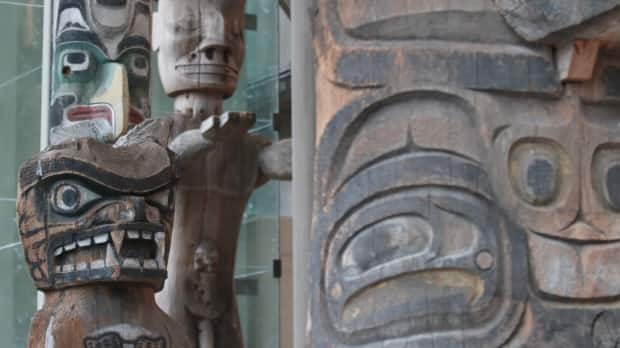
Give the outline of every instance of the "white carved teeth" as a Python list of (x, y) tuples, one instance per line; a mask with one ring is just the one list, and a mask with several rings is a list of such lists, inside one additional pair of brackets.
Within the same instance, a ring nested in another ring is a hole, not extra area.
[[(59, 256), (66, 252), (82, 248), (89, 248), (97, 245), (106, 244), (106, 251), (105, 258), (96, 260), (90, 262), (81, 262), (74, 264), (56, 265), (54, 269), (56, 273), (63, 273), (80, 272), (104, 269), (107, 267), (116, 267), (120, 264), (125, 268), (143, 270), (165, 270), (166, 267), (164, 259), (165, 249), (165, 240), (166, 236), (164, 232), (158, 232), (131, 230), (111, 232), (113, 236), (106, 232), (95, 236), (80, 239), (72, 241), (54, 249), (54, 255)], [(132, 239), (142, 239), (156, 242), (157, 251), (157, 255), (155, 259), (150, 259), (126, 258), (119, 260), (118, 254), (123, 238)], [(117, 236), (113, 234), (118, 232), (122, 233)]]
[(153, 238), (153, 232), (147, 231), (141, 231), (143, 232), (132, 230), (126, 230), (126, 235), (128, 239), (139, 239), (141, 238), (147, 240), (152, 240)]
[(91, 244), (91, 238), (85, 238), (87, 239), (82, 239), (77, 242), (78, 247), (82, 248), (89, 247)]
[(105, 262), (107, 266), (111, 267), (116, 266), (118, 265), (118, 261), (116, 255), (116, 253), (112, 244), (107, 244), (106, 254), (106, 258)]
[(84, 271), (88, 269), (88, 263), (86, 262), (81, 262), (75, 265), (76, 271)]
[(143, 261), (143, 266), (145, 269), (149, 269), (156, 270), (158, 267), (156, 260), (150, 259), (148, 259)]
[(130, 239), (139, 239), (140, 237), (140, 232), (138, 231), (127, 231), (127, 237)]
[(166, 267), (164, 259), (165, 249), (165, 233), (163, 232), (159, 232), (155, 233), (155, 242), (157, 246), (157, 260), (156, 260), (158, 265), (160, 269), (165, 269)]
[(71, 251), (75, 249), (77, 245), (76, 246), (76, 242), (74, 242), (64, 245), (64, 251), (66, 252)]
[(138, 259), (134, 258), (124, 258), (122, 266), (125, 268), (133, 268), (140, 269), (140, 263)]
[(99, 259), (99, 260), (92, 261), (90, 264), (90, 268), (93, 269), (100, 269), (105, 268), (106, 265), (104, 260), (103, 259)]
[(101, 234), (96, 236), (93, 238), (96, 245), (97, 244), (104, 244), (108, 242), (109, 238), (108, 232), (104, 234)]

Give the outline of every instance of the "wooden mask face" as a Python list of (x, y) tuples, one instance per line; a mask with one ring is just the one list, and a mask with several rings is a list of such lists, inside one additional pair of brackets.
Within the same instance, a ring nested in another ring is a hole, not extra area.
[(53, 58), (52, 95), (50, 111), (50, 139), (52, 144), (57, 144), (68, 138), (91, 137), (104, 141), (112, 141), (126, 130), (128, 126), (137, 124), (150, 116), (150, 96), (151, 5), (150, 1), (131, 0), (106, 1), (100, 0), (59, 0), (55, 13), (56, 23), (55, 42)]
[(120, 148), (86, 139), (51, 148), (24, 164), (21, 168), (18, 201), (19, 228), (27, 262), (36, 285), (40, 289), (54, 289), (96, 282), (129, 282), (146, 283), (156, 289), (160, 289), (166, 276), (166, 257), (170, 238), (173, 198), (170, 186), (174, 177), (167, 151), (164, 147), (152, 142), (147, 142)]
[(244, 14), (245, 0), (164, 0), (160, 2), (158, 13), (155, 15), (154, 26), (155, 48), (158, 52), (160, 78), (166, 93), (172, 95), (190, 91), (216, 93), (228, 97), (234, 93), (244, 58)]

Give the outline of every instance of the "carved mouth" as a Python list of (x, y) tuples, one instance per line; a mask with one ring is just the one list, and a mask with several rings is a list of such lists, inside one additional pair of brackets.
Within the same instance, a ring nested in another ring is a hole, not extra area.
[(71, 107), (66, 111), (67, 119), (72, 122), (77, 122), (81, 121), (99, 119), (103, 119), (107, 120), (112, 125), (114, 115), (113, 111), (109, 105), (103, 104), (95, 104), (93, 105), (76, 105)]
[(212, 63), (210, 64), (186, 64), (176, 65), (175, 68), (177, 71), (185, 75), (190, 78), (197, 78), (201, 76), (208, 75), (230, 78), (236, 79), (238, 75), (238, 70), (229, 65), (225, 64), (216, 64)]
[(115, 274), (128, 272), (139, 277), (159, 277), (167, 271), (164, 259), (165, 247), (165, 234), (162, 226), (148, 225), (141, 226), (127, 226), (127, 228), (99, 228), (92, 232), (83, 232), (58, 238), (51, 242), (53, 259), (50, 268), (56, 282), (69, 282), (79, 280), (109, 279)]

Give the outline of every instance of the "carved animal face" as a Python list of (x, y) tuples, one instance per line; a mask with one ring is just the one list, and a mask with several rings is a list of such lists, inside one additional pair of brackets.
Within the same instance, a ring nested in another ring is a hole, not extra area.
[(162, 83), (166, 92), (170, 95), (194, 91), (220, 94), (226, 97), (232, 95), (235, 90), (244, 55), (244, 0), (165, 0), (160, 2), (159, 11), (155, 18), (155, 45), (159, 53), (159, 70)]
[[(437, 92), (413, 92), (388, 97), (375, 104), (372, 97), (362, 98), (337, 114), (328, 126), (330, 130), (321, 142), (318, 160), (319, 183), (313, 228), (318, 244), (313, 253), (313, 318), (324, 318), (312, 323), (312, 341), (320, 348), (337, 342), (349, 346), (368, 346), (398, 338), (403, 345), (448, 347), (462, 344), (476, 346), (501, 342), (515, 329), (524, 307), (519, 301), (525, 294), (525, 263), (518, 260), (525, 255), (523, 235), (507, 222), (493, 196), (490, 181), (482, 163), (483, 154), (475, 111), (468, 103), (456, 96)], [(448, 332), (458, 330), (458, 337)]]
[(123, 1), (84, 0), (78, 1), (60, 0), (56, 14), (57, 26), (54, 54), (52, 104), (50, 112), (51, 122), (51, 142), (57, 144), (68, 138), (79, 136), (88, 136), (108, 141), (113, 139), (122, 133), (129, 124), (136, 124), (150, 116), (150, 106), (148, 97), (150, 92), (150, 28), (151, 8), (150, 1), (129, 0)]
[[(495, 171), (496, 190), (506, 210), (512, 213), (520, 224), (528, 231), (532, 267), (535, 284), (544, 293), (567, 298), (606, 298), (619, 295), (620, 277), (614, 276), (620, 250), (620, 188), (618, 184), (620, 169), (620, 131), (614, 118), (617, 112), (612, 105), (598, 104), (583, 104), (575, 100), (566, 99), (558, 102), (524, 103), (531, 106), (526, 115), (512, 114), (510, 121), (495, 130), (494, 147), (496, 153), (492, 167)], [(549, 262), (549, 255), (553, 255), (554, 262)]]
[(116, 148), (90, 140), (82, 140), (53, 148), (24, 164), (20, 172), (20, 186), (18, 205), (19, 228), (26, 259), (37, 287), (41, 289), (60, 288), (88, 283), (117, 281), (147, 283), (157, 289), (161, 288), (166, 275), (166, 255), (170, 235), (172, 212), (172, 192), (170, 188), (173, 176), (167, 150), (157, 144), (148, 142), (121, 148)]

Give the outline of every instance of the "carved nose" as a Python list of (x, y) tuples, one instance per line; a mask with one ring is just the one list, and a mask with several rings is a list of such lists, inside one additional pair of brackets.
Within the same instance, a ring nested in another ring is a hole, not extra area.
[(582, 240), (595, 239), (600, 238), (601, 232), (587, 223), (582, 221), (578, 221), (570, 226), (565, 230), (563, 231), (562, 235), (568, 238)]
[(133, 221), (142, 222), (148, 221), (146, 219), (146, 208), (145, 201), (143, 197), (131, 197), (130, 199), (130, 203), (128, 206), (129, 209), (133, 211)]

